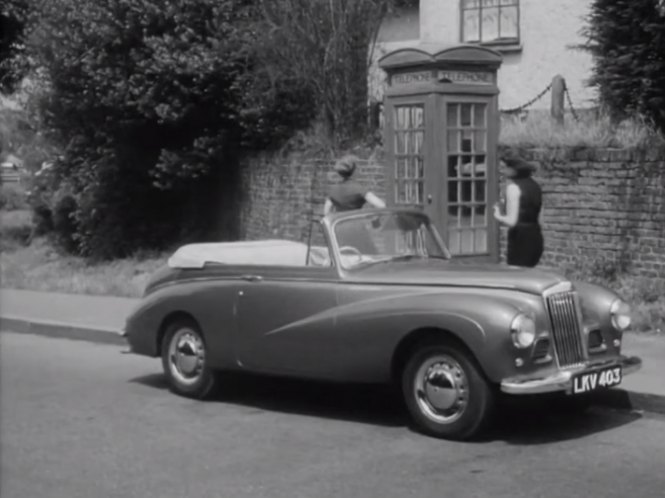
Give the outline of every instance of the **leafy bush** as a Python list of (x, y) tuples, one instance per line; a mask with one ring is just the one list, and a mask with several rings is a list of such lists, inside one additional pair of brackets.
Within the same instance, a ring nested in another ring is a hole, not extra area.
[(22, 76), (21, 72), (17, 71), (13, 64), (24, 26), (25, 21), (24, 17), (27, 11), (27, 4), (28, 0), (3, 0), (0, 10), (0, 91), (11, 92), (19, 82)]
[(661, 130), (665, 130), (665, 8), (662, 3), (655, 0), (594, 0), (591, 6), (591, 12), (584, 33), (587, 39), (586, 47), (594, 56), (594, 64), (591, 84), (598, 88), (601, 103), (609, 109), (614, 117), (621, 119), (634, 114), (641, 115)]
[(41, 125), (38, 117), (31, 108), (23, 109), (0, 109), (0, 147), (4, 154), (12, 154), (22, 159), (25, 173), (38, 170), (44, 161), (50, 160), (58, 154), (58, 149), (39, 129)]
[[(38, 110), (38, 125), (44, 136), (61, 146), (52, 184), (48, 182), (34, 199), (46, 226), (50, 211), (55, 231), (69, 241), (70, 218), (75, 231), (71, 246), (80, 254), (96, 258), (124, 257), (142, 248), (163, 248), (175, 243), (203, 238), (233, 238), (237, 235), (239, 158), (250, 150), (278, 147), (299, 129), (307, 128), (315, 116), (329, 123), (330, 132), (340, 138), (356, 135), (365, 124), (368, 48), (385, 8), (392, 0), (356, 0), (345, 2), (290, 0), (263, 1), (243, 0), (51, 0), (32, 3), (26, 27), (23, 60), (32, 63), (30, 107)], [(64, 217), (57, 213), (55, 194), (64, 182), (70, 190), (74, 212)], [(224, 234), (213, 234), (214, 226), (228, 227)]]
[(53, 239), (57, 247), (62, 249), (67, 252), (72, 253), (77, 251), (75, 215), (78, 207), (76, 201), (72, 195), (65, 194), (58, 198), (55, 203), (52, 216), (53, 228)]
[(19, 210), (23, 210), (28, 207), (27, 200), (27, 196), (25, 190), (19, 184), (4, 184), (0, 186), (0, 209), (3, 209), (7, 211)]
[[(39, 9), (32, 12), (26, 39), (27, 55), (34, 61), (36, 86), (33, 96), (49, 136), (64, 146), (53, 183), (46, 186), (40, 205), (53, 209), (55, 231), (72, 228), (63, 220), (72, 218), (77, 244), (68, 246), (87, 256), (106, 258), (126, 255), (141, 247), (161, 247), (183, 237), (200, 236), (209, 226), (213, 205), (218, 206), (219, 185), (235, 181), (237, 145), (243, 133), (239, 117), (244, 95), (237, 86), (241, 75), (251, 71), (250, 49), (254, 34), (246, 26), (252, 16), (251, 2), (243, 0), (177, 0), (166, 3), (160, 0), (110, 0), (102, 3), (94, 0), (53, 0), (36, 4)], [(67, 183), (75, 204), (67, 202), (74, 212), (62, 217), (56, 212), (54, 199), (49, 199), (63, 181)], [(193, 205), (200, 207), (192, 217)], [(60, 234), (68, 241), (69, 233)]]
[(4, 252), (15, 250), (26, 245), (30, 242), (32, 231), (31, 214), (29, 210), (17, 210), (8, 212), (0, 211), (0, 251)]

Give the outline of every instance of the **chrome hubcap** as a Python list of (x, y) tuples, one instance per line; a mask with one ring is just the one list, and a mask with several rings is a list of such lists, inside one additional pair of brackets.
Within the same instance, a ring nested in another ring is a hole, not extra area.
[(466, 408), (468, 401), (468, 384), (466, 376), (460, 364), (453, 358), (447, 355), (438, 355), (427, 360), (421, 365), (416, 374), (414, 387), (417, 402), (421, 411), (429, 418), (438, 423), (451, 423), (460, 418)]
[(169, 365), (172, 374), (180, 383), (190, 385), (196, 383), (200, 378), (203, 368), (205, 357), (205, 349), (202, 341), (199, 335), (190, 329), (180, 329), (174, 335), (169, 345)]

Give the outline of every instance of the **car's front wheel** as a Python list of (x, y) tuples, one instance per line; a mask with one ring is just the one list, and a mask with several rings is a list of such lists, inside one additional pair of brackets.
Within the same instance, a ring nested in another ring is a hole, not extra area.
[(476, 435), (486, 426), (494, 407), (494, 391), (485, 379), (474, 359), (462, 348), (453, 344), (439, 343), (426, 343), (416, 348), (406, 363), (402, 377), (402, 389), (406, 405), (418, 429), (432, 436), (448, 439), (461, 440), (469, 439)]
[(182, 319), (168, 325), (162, 344), (162, 365), (172, 391), (183, 396), (200, 399), (205, 398), (215, 389), (216, 375), (208, 366), (206, 361), (207, 355), (206, 345), (202, 334), (199, 328), (193, 321)]

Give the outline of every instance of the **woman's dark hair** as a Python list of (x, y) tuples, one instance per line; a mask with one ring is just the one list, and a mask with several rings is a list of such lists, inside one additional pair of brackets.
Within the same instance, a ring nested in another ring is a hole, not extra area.
[(355, 171), (358, 159), (356, 156), (351, 155), (347, 155), (343, 157), (336, 163), (334, 168), (337, 173), (344, 178), (347, 179), (352, 176)]
[(502, 160), (506, 166), (514, 170), (518, 178), (525, 178), (529, 177), (537, 170), (536, 166), (532, 163), (525, 160), (519, 157), (511, 156), (503, 157)]

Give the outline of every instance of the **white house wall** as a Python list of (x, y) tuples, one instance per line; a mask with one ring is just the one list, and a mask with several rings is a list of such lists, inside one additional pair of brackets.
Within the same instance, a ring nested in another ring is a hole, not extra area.
[[(560, 74), (565, 78), (574, 105), (579, 108), (592, 106), (595, 92), (585, 85), (591, 73), (592, 61), (590, 54), (571, 47), (584, 41), (580, 34), (591, 0), (520, 0), (520, 44), (517, 51), (505, 52), (503, 65), (499, 71), (498, 80), (501, 93), (499, 103), (501, 110), (519, 106), (539, 94), (551, 81), (555, 75)], [(413, 28), (413, 15), (403, 15), (390, 19), (381, 35), (375, 55), (379, 55), (397, 48), (421, 44), (444, 45), (457, 45), (461, 43), (460, 0), (420, 0), (420, 25), (418, 34)], [(370, 72), (370, 90), (372, 98), (381, 99), (383, 87), (383, 74), (374, 66)], [(547, 109), (552, 97), (548, 94), (529, 109)]]

